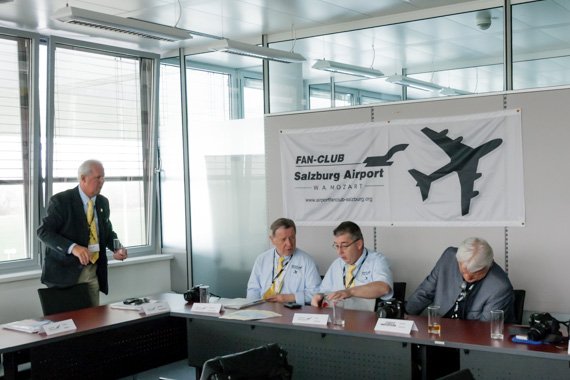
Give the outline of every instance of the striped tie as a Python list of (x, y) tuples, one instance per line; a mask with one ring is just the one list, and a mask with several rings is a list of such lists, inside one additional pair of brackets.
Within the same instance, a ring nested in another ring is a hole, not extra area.
[(277, 278), (273, 279), (273, 281), (271, 287), (264, 293), (263, 298), (264, 299), (268, 298), (277, 294), (280, 292), (282, 287), (283, 283), (281, 280), (279, 283), (279, 288), (280, 289), (276, 290), (276, 283), (282, 275), (281, 271), (283, 270), (283, 265), (285, 258), (286, 257), (280, 256), (278, 262), (277, 271), (275, 272), (279, 275), (277, 275)]
[(348, 270), (347, 275), (345, 279), (345, 288), (353, 287), (354, 285), (353, 276), (354, 278), (354, 271), (356, 267), (355, 265), (348, 265)]
[[(93, 200), (89, 199), (88, 203), (87, 214), (87, 220), (89, 227), (89, 246), (93, 245), (98, 244), (98, 239), (94, 216), (94, 209)], [(98, 260), (99, 256), (99, 251), (95, 252), (91, 252), (92, 256), (91, 255), (90, 261), (94, 264)]]

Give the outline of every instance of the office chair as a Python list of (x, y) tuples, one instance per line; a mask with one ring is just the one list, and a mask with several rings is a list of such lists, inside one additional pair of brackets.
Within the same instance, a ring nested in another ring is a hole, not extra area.
[(69, 311), (95, 306), (91, 302), (87, 283), (81, 283), (65, 288), (42, 288), (38, 289), (38, 293), (42, 309), (44, 315), (49, 315)]
[(287, 352), (281, 348), (278, 344), (272, 343), (241, 352), (213, 358), (206, 361), (202, 369), (200, 380), (214, 380), (229, 379), (236, 380), (240, 379), (257, 380), (290, 380), (292, 375), (292, 366), (289, 365), (287, 359)]
[(516, 289), (512, 292), (514, 292), (514, 307), (515, 323), (518, 324), (522, 324), (523, 315), (524, 309), (524, 303), (525, 299), (526, 291), (522, 289)]

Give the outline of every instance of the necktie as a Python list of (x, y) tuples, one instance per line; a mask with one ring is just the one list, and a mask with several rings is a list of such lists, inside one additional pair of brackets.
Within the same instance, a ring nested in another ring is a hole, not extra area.
[[(263, 296), (264, 299), (279, 293), (281, 291), (282, 285), (282, 281), (278, 281), (282, 274), (285, 257), (281, 256), (280, 256), (278, 260), (277, 271), (276, 270), (277, 276), (273, 279), (271, 287), (267, 290)], [(276, 283), (279, 282), (278, 287), (277, 291), (276, 289)]]
[[(94, 207), (93, 202), (90, 198), (88, 202), (87, 213), (87, 220), (89, 227), (89, 240), (88, 244), (91, 246), (98, 243), (97, 229), (96, 228), (94, 214)], [(94, 264), (98, 260), (99, 256), (99, 251), (90, 253), (92, 254), (90, 261)]]
[(345, 280), (345, 288), (353, 287), (354, 285), (353, 276), (354, 278), (354, 273), (353, 273), (356, 267), (355, 265), (348, 265), (348, 269), (347, 274)]

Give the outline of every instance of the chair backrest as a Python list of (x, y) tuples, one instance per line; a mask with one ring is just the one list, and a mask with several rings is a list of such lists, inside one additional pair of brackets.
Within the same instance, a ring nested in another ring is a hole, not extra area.
[(213, 358), (205, 362), (202, 369), (200, 380), (212, 380), (229, 379), (236, 380), (240, 379), (259, 380), (290, 380), (292, 375), (292, 368), (287, 361), (287, 353), (277, 344), (273, 343), (237, 353)]
[(522, 324), (522, 320), (524, 309), (524, 304), (526, 293), (526, 291), (522, 289), (515, 289), (514, 292), (514, 307), (515, 323), (518, 324)]
[(57, 288), (53, 287), (49, 288), (42, 288), (38, 289), (38, 293), (42, 309), (44, 315), (48, 315), (75, 310), (93, 306), (90, 297), (87, 283), (82, 283), (64, 288)]
[(405, 301), (406, 287), (406, 282), (394, 282), (393, 285), (394, 286), (393, 291), (394, 293), (393, 298), (403, 302)]
[(445, 376), (439, 378), (438, 380), (475, 380), (472, 373), (469, 369), (462, 369), (460, 370), (452, 373)]

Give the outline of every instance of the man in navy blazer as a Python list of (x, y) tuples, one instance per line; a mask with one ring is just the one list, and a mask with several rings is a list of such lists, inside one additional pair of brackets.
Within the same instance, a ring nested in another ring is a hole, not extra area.
[(406, 304), (406, 312), (413, 315), (419, 314), (428, 306), (432, 304), (440, 306), (440, 312), (442, 316), (450, 318), (490, 321), (490, 310), (503, 310), (506, 322), (514, 322), (514, 297), (513, 288), (507, 275), (499, 265), (494, 262), (492, 249), (485, 240), (478, 238), (467, 238), (458, 248), (450, 247), (446, 249), (430, 273), (409, 298)]
[[(96, 160), (89, 160), (82, 163), (78, 170), (79, 185), (74, 188), (61, 192), (52, 196), (48, 204), (47, 213), (37, 231), (37, 235), (45, 245), (44, 262), (41, 281), (49, 287), (66, 287), (85, 282), (89, 284), (91, 302), (94, 306), (99, 304), (99, 291), (108, 294), (108, 279), (106, 249), (114, 250), (113, 239), (117, 238), (109, 218), (110, 212), (108, 199), (99, 194), (104, 183), (104, 169), (102, 163)], [(88, 200), (94, 201), (94, 212), (93, 221), (96, 225), (97, 243), (89, 245), (90, 233), (90, 227), (87, 218)], [(113, 256), (116, 260), (123, 260), (127, 258), (127, 250), (123, 248), (114, 251)], [(96, 251), (99, 259), (91, 259)]]

